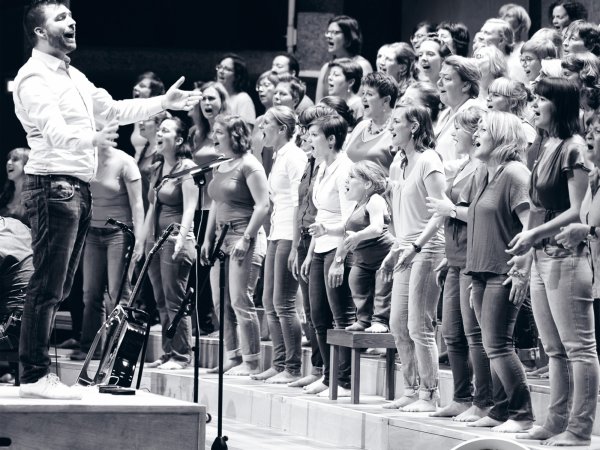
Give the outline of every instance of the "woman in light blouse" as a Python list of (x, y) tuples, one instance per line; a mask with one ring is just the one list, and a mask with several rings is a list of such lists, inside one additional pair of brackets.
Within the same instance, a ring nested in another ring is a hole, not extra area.
[(264, 145), (274, 148), (274, 162), (268, 179), (270, 196), (273, 206), (271, 217), (271, 224), (265, 263), (263, 301), (273, 345), (273, 355), (271, 367), (259, 374), (252, 376), (252, 379), (265, 381), (272, 384), (281, 384), (293, 382), (301, 378), (301, 326), (295, 303), (295, 299), (298, 288), (298, 282), (288, 268), (287, 262), (291, 251), (295, 212), (298, 207), (298, 189), (303, 172), (307, 162), (307, 156), (292, 140), (296, 126), (296, 120), (294, 112), (286, 106), (274, 106), (268, 110), (259, 126), (263, 136)]
[[(324, 378), (304, 388), (307, 393), (329, 395), (330, 348), (327, 342), (327, 331), (334, 323), (336, 329), (344, 329), (354, 322), (355, 310), (348, 282), (349, 267), (342, 257), (335, 258), (336, 249), (342, 241), (344, 224), (352, 211), (354, 203), (347, 200), (345, 194), (345, 185), (352, 163), (348, 156), (340, 150), (347, 134), (347, 124), (338, 114), (318, 118), (309, 125), (307, 143), (312, 146), (316, 162), (320, 166), (314, 182), (313, 201), (317, 211), (314, 224), (309, 227), (309, 233), (313, 236), (307, 256), (301, 268), (301, 275), (309, 284), (309, 294), (312, 318), (324, 364)], [(350, 349), (340, 349), (340, 358), (338, 396), (350, 396)], [(335, 270), (341, 265), (345, 269), (340, 274)]]

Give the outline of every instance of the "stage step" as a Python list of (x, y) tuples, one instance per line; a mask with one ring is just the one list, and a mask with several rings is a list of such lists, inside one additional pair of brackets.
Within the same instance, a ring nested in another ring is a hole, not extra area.
[(205, 430), (206, 408), (192, 403), (138, 390), (134, 396), (100, 394), (95, 387), (83, 388), (83, 400), (47, 400), (18, 398), (18, 387), (0, 386), (0, 442), (11, 443), (5, 447), (17, 449), (42, 449), (46, 450), (83, 449), (162, 449), (173, 448), (195, 450), (205, 450)]
[[(252, 381), (245, 377), (225, 376), (224, 397), (224, 434), (227, 434), (227, 419), (252, 426), (268, 428), (278, 432), (313, 440), (331, 446), (374, 450), (417, 449), (429, 450), (433, 448), (450, 449), (461, 442), (478, 437), (499, 435), (482, 429), (474, 429), (447, 419), (434, 419), (425, 414), (404, 413), (382, 409), (383, 397), (372, 393), (383, 388), (383, 361), (370, 357), (363, 357), (361, 368), (365, 380), (362, 384), (360, 405), (352, 405), (349, 398), (342, 398), (336, 401), (303, 394), (301, 390)], [(166, 372), (153, 369), (145, 370), (142, 385), (154, 393), (190, 402), (193, 394), (193, 370), (189, 368), (184, 370)], [(216, 418), (217, 393), (217, 376), (207, 374), (205, 369), (201, 369), (199, 390), (200, 394), (200, 403), (206, 405), (208, 411)], [(538, 422), (543, 421), (548, 403), (549, 387), (537, 382), (531, 385), (535, 411)], [(62, 358), (59, 362), (61, 377), (65, 382), (74, 382), (82, 365)], [(452, 378), (449, 370), (440, 370), (440, 388), (444, 405), (451, 398)], [(600, 438), (594, 436), (593, 444), (590, 448), (600, 450)], [(400, 383), (400, 375), (398, 366), (396, 382)], [(530, 448), (541, 449), (546, 447), (530, 445)]]

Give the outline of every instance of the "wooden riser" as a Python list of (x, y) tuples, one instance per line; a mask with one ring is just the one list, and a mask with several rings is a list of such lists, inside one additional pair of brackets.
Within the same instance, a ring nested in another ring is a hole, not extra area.
[(18, 387), (0, 387), (0, 438), (9, 438), (12, 442), (9, 448), (20, 449), (60, 450), (69, 449), (163, 449), (172, 448), (196, 450), (205, 450), (205, 429), (206, 407), (141, 391), (134, 396), (120, 396), (98, 393), (96, 388), (86, 388), (83, 400), (60, 401), (56, 400), (24, 399), (18, 398)]

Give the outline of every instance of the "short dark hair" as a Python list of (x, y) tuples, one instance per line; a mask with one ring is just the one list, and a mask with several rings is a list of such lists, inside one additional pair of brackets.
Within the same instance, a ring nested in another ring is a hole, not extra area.
[(554, 77), (548, 77), (542, 79), (535, 85), (535, 94), (545, 97), (553, 103), (552, 128), (549, 132), (553, 136), (559, 137), (561, 139), (566, 139), (579, 132), (580, 125), (579, 120), (580, 100), (579, 91), (577, 85), (571, 81), (562, 78)]
[(585, 48), (598, 57), (600, 54), (600, 31), (595, 24), (581, 20), (578, 20), (571, 22), (566, 31), (566, 35), (577, 33), (578, 37), (583, 41)]
[(427, 33), (432, 33), (436, 31), (436, 24), (432, 22), (425, 20), (420, 22), (413, 28), (413, 29), (411, 33), (411, 39), (419, 29), (424, 27), (425, 28)]
[(353, 93), (357, 93), (359, 90), (361, 82), (363, 75), (363, 70), (360, 64), (354, 60), (349, 58), (338, 58), (333, 61), (329, 64), (329, 68), (338, 67), (341, 69), (343, 74), (347, 81), (355, 81), (351, 88)]
[(356, 119), (353, 114), (353, 111), (349, 107), (345, 100), (337, 96), (326, 96), (319, 101), (319, 105), (324, 105), (331, 108), (344, 119), (347, 123), (349, 127), (354, 127), (356, 123)]
[(362, 81), (362, 85), (376, 89), (380, 97), (390, 96), (390, 107), (393, 108), (395, 104), (399, 94), (398, 84), (392, 76), (378, 72), (371, 72), (363, 77)]
[(336, 114), (334, 115), (328, 115), (320, 117), (310, 123), (309, 127), (315, 125), (322, 131), (327, 138), (334, 135), (335, 143), (334, 150), (340, 152), (347, 136), (348, 124), (340, 115)]
[(274, 58), (278, 56), (283, 56), (287, 58), (288, 62), (289, 70), (291, 74), (297, 77), (299, 77), (300, 71), (300, 67), (299, 63), (297, 59), (292, 53), (288, 52), (280, 52), (276, 54)]
[(251, 149), (250, 130), (247, 124), (239, 115), (219, 114), (215, 119), (215, 123), (219, 123), (224, 126), (230, 138), (233, 153), (237, 155), (242, 155), (248, 152)]
[(329, 20), (328, 25), (335, 23), (339, 26), (343, 34), (346, 49), (351, 56), (355, 56), (361, 53), (363, 37), (360, 26), (357, 20), (351, 17), (343, 15), (333, 17)]
[(457, 55), (466, 57), (468, 54), (470, 39), (470, 34), (468, 29), (466, 25), (460, 22), (456, 22), (443, 21), (438, 25), (437, 30), (443, 29), (449, 32), (452, 38), (456, 51)]
[(244, 59), (238, 55), (233, 53), (229, 53), (220, 58), (220, 62), (226, 59), (232, 59), (233, 63), (233, 70), (234, 76), (233, 87), (237, 93), (245, 90), (247, 86), (249, 76), (246, 63)]
[(165, 87), (162, 81), (155, 72), (151, 71), (147, 71), (138, 76), (137, 82), (139, 83), (144, 79), (150, 79), (150, 97), (154, 97), (165, 93)]
[(295, 109), (304, 97), (306, 92), (306, 87), (304, 83), (298, 78), (292, 75), (288, 74), (280, 74), (279, 77), (278, 83), (287, 83), (290, 87), (290, 91), (295, 102)]
[(66, 0), (32, 0), (30, 4), (25, 11), (23, 21), (23, 26), (25, 34), (31, 46), (35, 46), (37, 42), (37, 37), (34, 31), (35, 28), (43, 26), (45, 21), (45, 17), (44, 8), (49, 5), (64, 5)]
[(571, 21), (583, 19), (584, 20), (588, 20), (588, 12), (584, 5), (578, 1), (564, 0), (559, 0), (554, 2), (549, 6), (548, 13), (550, 21), (552, 23), (553, 16), (553, 12), (554, 8), (558, 6), (562, 6), (565, 10), (567, 12), (568, 16)]

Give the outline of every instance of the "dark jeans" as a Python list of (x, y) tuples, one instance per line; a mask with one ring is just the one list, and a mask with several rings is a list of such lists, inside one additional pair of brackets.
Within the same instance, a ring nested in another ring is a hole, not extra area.
[(91, 196), (88, 184), (73, 177), (27, 175), (23, 186), (23, 200), (31, 224), (34, 273), (30, 279), (24, 309), (20, 345), (20, 360), (23, 366), (22, 383), (34, 383), (49, 372), (50, 360), (48, 353), (50, 335), (56, 312), (60, 303), (70, 292), (74, 274), (77, 268), (91, 219)]
[(354, 303), (357, 309), (356, 313), (357, 321), (366, 328), (370, 326), (373, 321), (388, 326), (390, 314), (391, 302), (392, 281), (386, 282), (376, 275), (379, 267), (372, 269), (357, 265), (353, 265), (349, 275), (349, 283), (351, 290)]
[[(117, 304), (117, 297), (123, 276), (128, 240), (124, 232), (120, 229), (100, 228), (91, 227), (88, 233), (83, 257), (84, 285), (83, 289), (84, 303), (83, 324), (81, 342), (81, 351), (88, 352), (96, 335), (106, 317), (106, 308), (112, 310)], [(130, 291), (129, 280), (125, 280), (121, 297), (121, 302), (128, 302)], [(104, 294), (107, 287), (110, 304), (105, 305), (105, 298)], [(103, 338), (98, 349), (102, 348)]]
[[(311, 355), (312, 375), (322, 375), (323, 367), (323, 360), (320, 352), (319, 345), (311, 315), (310, 299), (309, 294), (309, 285), (303, 280), (301, 276), (298, 276), (298, 280), (302, 294), (303, 302), (307, 325), (308, 337), (311, 348)], [(298, 271), (306, 258), (311, 241), (311, 236), (307, 233), (302, 233), (298, 245), (297, 253), (298, 265)]]
[(509, 301), (510, 285), (506, 286), (501, 285), (508, 276), (488, 273), (478, 273), (472, 275), (472, 291), (473, 307), (481, 329), (484, 347), (490, 360), (494, 390), (494, 406), (488, 416), (499, 421), (505, 421), (509, 419), (520, 421), (530, 421), (534, 420), (532, 408), (531, 397), (523, 367), (514, 349), (513, 334), (520, 305), (516, 305)]
[[(197, 326), (205, 333), (211, 333), (215, 330), (213, 318), (213, 303), (210, 282), (210, 275), (211, 267), (202, 265), (196, 261), (192, 268), (190, 275), (188, 284), (197, 291), (197, 307), (195, 315), (198, 322)], [(197, 238), (197, 242), (201, 244), (204, 241), (209, 210), (196, 211), (194, 221), (194, 234)]]
[(270, 240), (268, 244), (265, 265), (265, 270), (263, 303), (267, 316), (273, 347), (273, 354), (272, 367), (279, 371), (285, 370), (294, 375), (301, 375), (301, 326), (295, 303), (296, 294), (298, 289), (298, 283), (288, 269), (287, 264), (292, 244), (292, 240)]
[(27, 257), (19, 263), (11, 267), (5, 272), (0, 274), (0, 320), (15, 311), (22, 312), (24, 306), (28, 284), (33, 272), (33, 268), (32, 257)]
[[(482, 409), (493, 405), (492, 396), (493, 391), (492, 378), (489, 360), (483, 346), (481, 331), (474, 311), (469, 304), (471, 278), (460, 267), (450, 266), (444, 283), (443, 302), (443, 312), (442, 333), (448, 349), (448, 356), (453, 376), (454, 386), (453, 400), (460, 403), (465, 402), (471, 402)], [(471, 382), (473, 377), (474, 390)]]
[[(344, 277), (342, 285), (336, 288), (332, 288), (327, 285), (327, 278), (330, 267), (334, 259), (336, 249), (323, 253), (314, 253), (310, 268), (309, 279), (309, 294), (311, 310), (311, 315), (324, 364), (324, 382), (327, 386), (329, 382), (330, 358), (330, 348), (327, 342), (327, 330), (333, 328), (342, 330), (353, 323), (355, 319), (355, 309), (348, 283), (349, 266), (345, 267)], [(350, 348), (340, 348), (339, 357), (339, 385), (345, 388), (350, 388), (350, 371), (351, 367)]]

